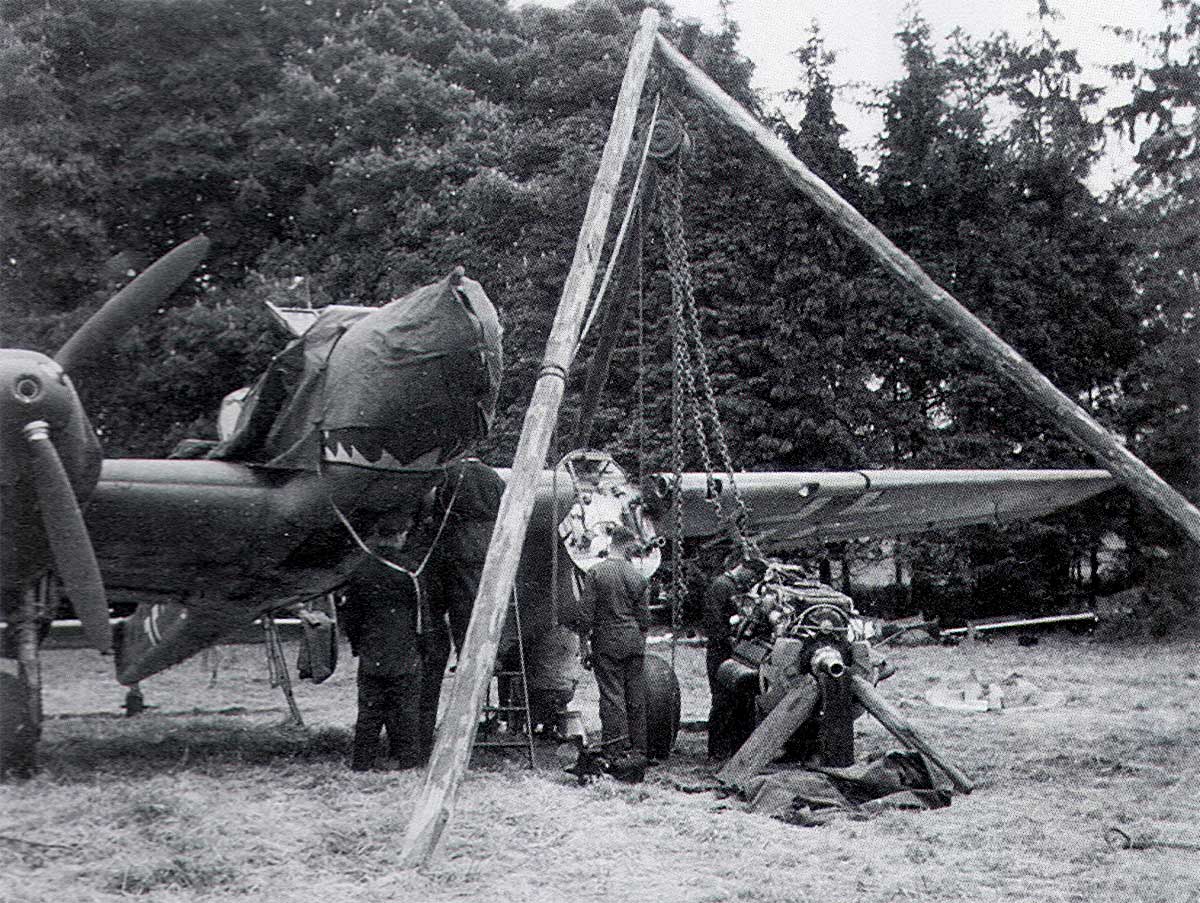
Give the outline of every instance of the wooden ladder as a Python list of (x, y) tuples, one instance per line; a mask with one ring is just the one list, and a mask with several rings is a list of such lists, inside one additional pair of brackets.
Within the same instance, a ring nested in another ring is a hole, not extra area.
[[(522, 749), (531, 770), (536, 768), (531, 710), (527, 679), (527, 670), (518, 599), (515, 587), (508, 608), (514, 623), (517, 637), (518, 669), (494, 672), (493, 679), (496, 685), (496, 704), (492, 704), (492, 690), (489, 684), (487, 699), (481, 709), (481, 722), (473, 748), (508, 749)], [(519, 734), (512, 731), (514, 720), (522, 725)], [(499, 730), (502, 723), (505, 730)]]

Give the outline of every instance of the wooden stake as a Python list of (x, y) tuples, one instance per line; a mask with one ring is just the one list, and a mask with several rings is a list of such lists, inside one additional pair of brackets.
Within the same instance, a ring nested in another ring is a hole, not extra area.
[(401, 859), (405, 867), (417, 867), (429, 860), (452, 813), (459, 783), (466, 769), (478, 724), (479, 712), (492, 673), (507, 606), (537, 490), (589, 296), (592, 289), (617, 186), (630, 145), (639, 102), (651, 57), (660, 14), (647, 8), (633, 42), (609, 132), (547, 346), (512, 467), (501, 502), (457, 670), (425, 779), (405, 836)]
[(927, 742), (905, 718), (881, 696), (871, 684), (858, 675), (851, 675), (851, 687), (854, 697), (890, 732), (904, 745), (921, 753), (947, 775), (955, 789), (964, 794), (970, 794), (975, 787), (965, 773), (949, 762)]
[(1103, 461), (1113, 474), (1134, 492), (1151, 502), (1183, 529), (1195, 542), (1200, 543), (1200, 512), (1013, 349), (935, 282), (906, 254), (790, 152), (784, 141), (758, 121), (660, 34), (656, 44), (664, 61), (679, 73), (693, 92), (716, 112), (746, 134), (782, 167), (790, 182), (868, 250), (887, 268), (924, 298), (985, 364), (1014, 382), (1018, 389), (1085, 449)]

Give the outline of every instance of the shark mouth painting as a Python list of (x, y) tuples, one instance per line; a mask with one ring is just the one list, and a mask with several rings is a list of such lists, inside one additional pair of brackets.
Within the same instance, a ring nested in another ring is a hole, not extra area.
[(322, 458), (326, 462), (387, 471), (429, 470), (436, 467), (442, 462), (441, 447), (436, 447), (415, 455), (410, 443), (405, 441), (403, 436), (393, 431), (364, 428), (346, 428), (324, 432), (322, 438)]

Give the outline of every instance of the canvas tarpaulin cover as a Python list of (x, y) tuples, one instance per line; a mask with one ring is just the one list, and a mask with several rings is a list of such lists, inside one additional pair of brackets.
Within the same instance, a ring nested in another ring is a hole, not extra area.
[(386, 451), (402, 466), (433, 452), (442, 461), (461, 451), (467, 443), (486, 434), (494, 411), (502, 371), (501, 328), (494, 308), (479, 283), (462, 277), (460, 269), (438, 282), (420, 288), (380, 308), (327, 307), (307, 331), (278, 354), (247, 397), (233, 434), (209, 455), (214, 458), (245, 461), (284, 469), (317, 470), (332, 453), (353, 448), (373, 464)]

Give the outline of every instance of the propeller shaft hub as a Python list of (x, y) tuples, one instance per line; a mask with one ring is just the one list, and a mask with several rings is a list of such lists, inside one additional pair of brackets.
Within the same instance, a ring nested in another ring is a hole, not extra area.
[(46, 421), (40, 420), (36, 420), (28, 423), (22, 428), (22, 431), (28, 441), (32, 442), (39, 441), (48, 441), (50, 437), (49, 429), (49, 425)]

